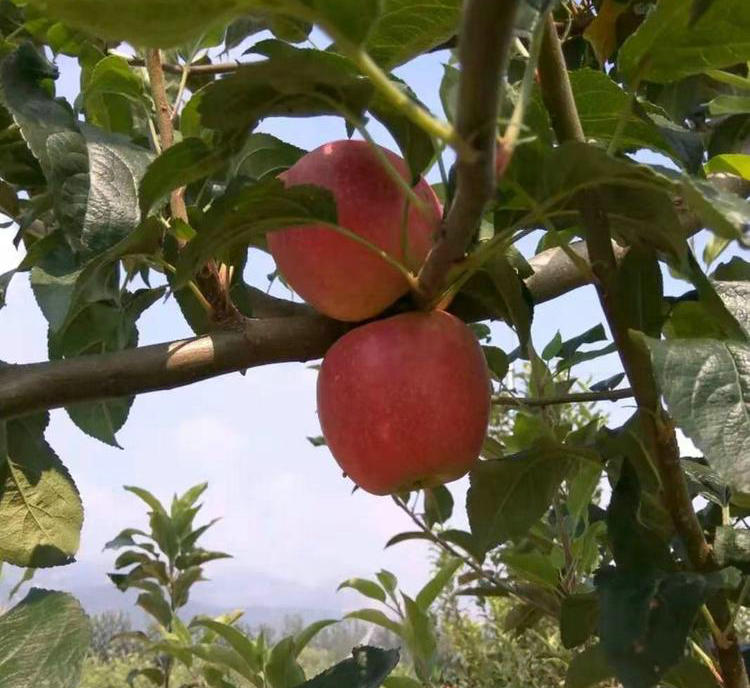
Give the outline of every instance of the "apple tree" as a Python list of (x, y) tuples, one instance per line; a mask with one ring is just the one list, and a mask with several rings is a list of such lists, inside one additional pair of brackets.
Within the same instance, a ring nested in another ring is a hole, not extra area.
[[(614, 677), (626, 686), (749, 686), (734, 620), (750, 599), (750, 532), (741, 520), (750, 513), (750, 264), (741, 257), (750, 221), (750, 4), (743, 0), (346, 0), (4, 0), (0, 1), (0, 209), (24, 256), (17, 268), (0, 276), (0, 307), (11, 280), (28, 279), (48, 328), (48, 362), (0, 365), (0, 561), (30, 568), (64, 566), (77, 552), (84, 510), (73, 479), (44, 436), (50, 409), (63, 408), (82, 432), (113, 445), (136, 396), (270, 363), (323, 359), (319, 396), (324, 435), (336, 459), (362, 488), (388, 494), (415, 518), (423, 535), (452, 548), (479, 587), (494, 588), (560, 624), (563, 636), (578, 653), (569, 666), (568, 686), (591, 686)], [(14, 688), (33, 685), (76, 686), (91, 632), (79, 604), (68, 594), (36, 589), (0, 619), (0, 684)], [(586, 284), (594, 285), (611, 341), (592, 353), (580, 346), (606, 338), (601, 324), (571, 340), (554, 339), (540, 351), (530, 335), (534, 307)], [(267, 118), (339, 116), (352, 138), (309, 153), (256, 129)], [(440, 92), (445, 116), (430, 112), (393, 70), (422, 54), (447, 50)], [(194, 338), (138, 347), (138, 317), (167, 296), (177, 300)], [(634, 415), (620, 428), (570, 427), (559, 405), (632, 397)], [(271, 251), (286, 283), (309, 303), (284, 300), (247, 284), (248, 250)], [(471, 530), (432, 532), (451, 493), (440, 484), (468, 472), (471, 483), (466, 505)], [(309, 685), (377, 686), (392, 668), (392, 657), (366, 671), (367, 653), (359, 652), (343, 667)], [(575, 364), (617, 351), (623, 373), (573, 392)], [(58, 55), (76, 59), (81, 90), (73, 103), (55, 96)], [(479, 343), (490, 320), (507, 322), (519, 338), (515, 352)], [(525, 397), (507, 396), (502, 383), (516, 358), (529, 361), (531, 375)], [(488, 419), (509, 404), (520, 409), (503, 441), (484, 438)], [(373, 145), (366, 126), (373, 119), (389, 130), (400, 155)], [(680, 455), (678, 428), (702, 451), (701, 459)], [(682, 280), (684, 294), (665, 296), (666, 271)], [(423, 490), (425, 517), (410, 511), (408, 494)], [(532, 232), (541, 236), (537, 250), (521, 252)], [(602, 480), (609, 486), (604, 506), (594, 499)], [(708, 239), (702, 256), (695, 256), (696, 234)], [(442, 181), (430, 187), (424, 176), (435, 167)], [(540, 594), (538, 568), (550, 572)], [(584, 550), (596, 567), (580, 566)], [(422, 641), (416, 621), (410, 641)]]

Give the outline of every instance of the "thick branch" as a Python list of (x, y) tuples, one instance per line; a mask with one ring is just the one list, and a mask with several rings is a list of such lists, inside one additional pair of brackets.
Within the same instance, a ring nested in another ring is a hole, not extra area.
[[(693, 508), (682, 466), (673, 423), (662, 408), (647, 352), (637, 345), (629, 334), (630, 323), (617, 298), (617, 260), (614, 254), (608, 214), (597, 190), (579, 195), (578, 204), (585, 230), (590, 262), (597, 281), (597, 291), (636, 401), (641, 412), (640, 416), (645, 439), (657, 464), (662, 484), (662, 496), (693, 565), (699, 571), (709, 571), (718, 568), (713, 552), (707, 543), (700, 523)], [(543, 56), (540, 62), (541, 92), (549, 112), (559, 141), (584, 139), (559, 38), (550, 18), (546, 28)], [(730, 629), (729, 643), (716, 647), (726, 688), (748, 688), (748, 680), (734, 631)], [(726, 596), (718, 595), (711, 600), (710, 611), (720, 628), (731, 627), (731, 617)]]
[[(309, 307), (269, 296), (258, 290), (251, 290), (253, 313), (264, 320), (246, 320), (243, 331), (224, 331), (193, 339), (137, 348), (115, 353), (87, 356), (59, 361), (0, 367), (0, 418), (65, 406), (70, 404), (174, 388), (227, 373), (271, 363), (308, 360), (322, 357), (328, 348), (346, 329), (345, 325), (315, 315)], [(586, 283), (580, 271), (568, 258), (559, 259), (560, 249), (550, 249), (530, 260), (531, 267), (538, 271), (527, 282), (534, 300), (541, 303)], [(487, 313), (474, 313), (473, 319), (486, 319)]]
[(477, 154), (471, 159), (459, 159), (456, 164), (457, 180), (455, 197), (436, 243), (419, 274), (418, 297), (427, 304), (437, 295), (448, 271), (454, 263), (461, 260), (495, 188), (495, 153), (500, 85), (506, 66), (513, 35), (514, 21), (519, 4), (518, 0), (466, 0), (459, 44), (459, 55), (461, 64), (456, 129), (459, 137), (470, 144)]

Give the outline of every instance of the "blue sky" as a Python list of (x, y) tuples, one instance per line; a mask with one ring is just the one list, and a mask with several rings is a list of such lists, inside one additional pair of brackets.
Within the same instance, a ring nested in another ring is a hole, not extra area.
[[(281, 364), (222, 377), (181, 389), (138, 397), (119, 440), (124, 450), (110, 448), (82, 434), (61, 410), (53, 411), (47, 438), (69, 468), (82, 494), (86, 515), (77, 564), (39, 575), (40, 582), (75, 591), (83, 586), (107, 583), (104, 574), (114, 559), (113, 552), (102, 552), (102, 545), (123, 527), (146, 524), (140, 500), (122, 490), (125, 483), (145, 487), (164, 500), (196, 483), (208, 480), (203, 518), (224, 517), (206, 537), (205, 546), (231, 552), (235, 559), (209, 566), (210, 581), (195, 594), (230, 608), (239, 604), (351, 606), (359, 601), (355, 594), (334, 592), (338, 582), (351, 576), (368, 576), (383, 566), (397, 574), (405, 591), (414, 591), (426, 581), (430, 567), (428, 550), (422, 543), (406, 543), (384, 551), (383, 546), (391, 535), (411, 528), (409, 520), (386, 498), (374, 497), (360, 491), (354, 494), (326, 449), (314, 449), (305, 437), (320, 434), (315, 409), (316, 372), (301, 364)], [(21, 363), (46, 359), (46, 324), (35, 304), (25, 274), (12, 281), (5, 310), (0, 311), (0, 360)], [(583, 288), (536, 309), (533, 335), (539, 349), (559, 330), (565, 339), (603, 321), (593, 288)], [(342, 121), (334, 118), (266, 120), (260, 129), (307, 149), (346, 135)], [(433, 111), (442, 113), (437, 91), (447, 53), (421, 57), (398, 71)], [(139, 321), (142, 345), (191, 335), (173, 300), (153, 306)], [(273, 267), (270, 257), (254, 251), (248, 265), (247, 280), (263, 288)], [(13, 229), (0, 231), (0, 273), (15, 266), (22, 256), (12, 247)], [(62, 58), (58, 92), (72, 99), (77, 92), (77, 74), (72, 62)], [(615, 355), (580, 369), (601, 379), (620, 371)], [(493, 325), (494, 344), (511, 351), (518, 343), (505, 325)], [(458, 526), (466, 524), (461, 506), (467, 480), (454, 484)], [(619, 423), (630, 414), (629, 403), (607, 406)], [(370, 132), (385, 146), (395, 147), (381, 127), (373, 126)], [(275, 294), (289, 296), (283, 287), (275, 287)], [(534, 242), (526, 242), (524, 249), (533, 250)]]

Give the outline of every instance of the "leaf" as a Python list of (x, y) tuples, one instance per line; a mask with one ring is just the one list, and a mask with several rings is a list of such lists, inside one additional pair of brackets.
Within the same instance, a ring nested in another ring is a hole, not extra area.
[(133, 669), (127, 673), (126, 681), (131, 688), (135, 688), (135, 679), (141, 676), (147, 679), (155, 686), (161, 686), (164, 682), (164, 674), (160, 669), (153, 667), (147, 667), (142, 669)]
[(145, 92), (144, 84), (137, 71), (132, 69), (125, 58), (114, 55), (108, 55), (99, 61), (88, 73), (84, 70), (82, 81), (82, 94), (86, 118), (89, 123), (111, 132), (116, 132), (128, 135), (133, 127), (133, 105), (142, 110), (149, 107)]
[(124, 489), (136, 495), (149, 506), (154, 513), (163, 513), (166, 517), (166, 512), (160, 501), (151, 493), (143, 488), (132, 486), (125, 486)]
[(608, 663), (604, 652), (600, 644), (591, 646), (574, 656), (568, 668), (565, 684), (565, 688), (591, 688), (612, 677), (613, 672)]
[(630, 249), (620, 265), (615, 280), (616, 298), (621, 316), (629, 329), (641, 331), (650, 336), (656, 337), (660, 335), (664, 318), (663, 299), (662, 301), (663, 287), (661, 271), (655, 252), (640, 246), (635, 246)]
[(720, 684), (718, 683), (714, 674), (703, 662), (693, 657), (685, 657), (665, 675), (663, 679), (664, 684), (672, 688), (720, 688)]
[(501, 381), (504, 379), (508, 372), (510, 365), (507, 354), (501, 349), (494, 346), (483, 345), (482, 348), (491, 374), (496, 380)]
[(402, 594), (403, 603), (405, 612), (405, 620), (403, 626), (402, 636), (414, 660), (415, 670), (420, 679), (427, 680), (433, 667), (437, 648), (437, 640), (434, 625), (429, 615), (411, 598)]
[(32, 0), (42, 13), (60, 20), (66, 24), (86, 31), (102, 38), (127, 41), (135, 45), (166, 48), (186, 43), (235, 16), (240, 16), (245, 8), (265, 4), (261, 2), (254, 3), (243, 0), (204, 0), (188, 5), (176, 0), (163, 0), (157, 3), (147, 0)]
[(138, 193), (141, 213), (145, 217), (159, 200), (165, 197), (173, 190), (199, 180), (220, 169), (225, 163), (223, 151), (209, 146), (199, 138), (186, 138), (165, 151), (150, 163), (140, 182)]
[(294, 645), (297, 658), (317, 634), (327, 627), (339, 622), (335, 619), (325, 619), (314, 622), (306, 627), (294, 636)]
[(563, 647), (570, 649), (582, 645), (596, 632), (599, 611), (598, 598), (594, 593), (577, 593), (565, 597), (562, 602), (560, 616), (560, 634)]
[(440, 568), (436, 574), (419, 592), (415, 600), (418, 607), (423, 611), (427, 612), (432, 604), (451, 582), (456, 573), (463, 564), (463, 560), (456, 558), (449, 558)]
[(554, 354), (564, 361), (574, 356), (582, 345), (594, 343), (606, 340), (606, 334), (603, 325), (599, 324), (582, 333), (567, 340), (561, 342), (558, 351)]
[(348, 42), (358, 45), (364, 42), (371, 30), (373, 24), (380, 13), (382, 3), (378, 0), (301, 0), (307, 5), (312, 8), (317, 16), (317, 20), (325, 27), (334, 29), (337, 34), (343, 36)]
[(346, 588), (351, 588), (356, 590), (366, 597), (377, 600), (381, 602), (385, 602), (386, 596), (385, 591), (376, 583), (367, 579), (357, 578), (352, 578), (343, 582), (338, 586), (337, 591)]
[(416, 680), (407, 676), (389, 676), (382, 685), (386, 688), (422, 688), (423, 684)]
[(21, 602), (0, 617), (0, 681), (4, 688), (28, 688), (32, 686), (54, 686), (58, 688), (77, 688), (80, 679), (83, 663), (91, 641), (91, 630), (88, 618), (76, 599), (68, 594), (33, 588)]
[(126, 528), (119, 533), (114, 539), (106, 543), (103, 549), (118, 549), (129, 546), (134, 546), (138, 543), (133, 539), (133, 535), (139, 535), (145, 537), (149, 537), (148, 534), (141, 530), (133, 528)]
[(161, 593), (158, 594), (154, 591), (149, 591), (140, 594), (137, 599), (136, 604), (153, 617), (162, 626), (166, 629), (169, 628), (172, 618), (172, 612), (169, 605)]
[(726, 115), (743, 114), (750, 112), (750, 96), (728, 95), (719, 95), (708, 103), (708, 109), (710, 114), (716, 116)]
[(203, 262), (221, 250), (226, 250), (239, 244), (248, 244), (272, 230), (288, 226), (304, 224), (318, 221), (336, 223), (335, 203), (330, 192), (318, 187), (306, 186), (296, 186), (286, 189), (280, 180), (271, 179), (219, 199), (206, 215), (197, 236), (190, 242), (182, 253), (177, 266), (176, 286), (183, 286)]
[(83, 509), (78, 491), (67, 470), (43, 437), (49, 418), (48, 414), (37, 414), (0, 422), (0, 521), (4, 524), (0, 534), (0, 559), (14, 565), (39, 568), (69, 564), (78, 549), (83, 518)]
[(4, 307), (6, 303), (6, 296), (7, 290), (12, 279), (16, 272), (15, 269), (7, 272), (0, 275), (0, 308)]
[(264, 676), (272, 688), (293, 688), (301, 684), (305, 678), (303, 670), (297, 662), (296, 658), (294, 638), (286, 636), (272, 647), (268, 660), (264, 667)]
[(58, 100), (53, 100), (38, 82), (42, 77), (52, 75), (44, 57), (29, 44), (23, 45), (3, 61), (0, 67), (0, 81), (4, 103), (13, 115), (32, 151), (39, 161), (52, 192), (56, 216), (67, 237), (88, 252), (98, 253), (115, 244), (135, 228), (141, 220), (137, 205), (137, 185), (151, 156), (149, 151), (136, 146), (125, 138), (76, 121), (72, 111)]
[[(601, 71), (586, 68), (570, 71), (571, 85), (586, 139), (597, 139), (603, 143), (609, 143), (616, 134), (620, 149), (631, 150), (646, 148), (663, 152), (680, 162), (681, 158), (676, 151), (663, 136), (655, 122), (648, 115), (660, 112), (657, 108), (639, 102), (633, 103), (632, 97), (607, 75)], [(628, 7), (613, 0), (606, 0), (605, 5), (617, 5), (623, 8)]]
[(747, 459), (750, 454), (750, 346), (737, 342), (706, 339), (661, 341), (646, 339), (659, 388), (665, 399), (671, 415), (685, 433), (705, 455), (710, 465), (732, 489), (741, 492), (750, 492), (750, 463)]
[(398, 581), (395, 575), (388, 570), (382, 569), (375, 575), (383, 588), (389, 593), (393, 594), (397, 590)]
[(424, 516), (426, 524), (431, 529), (433, 525), (445, 523), (451, 516), (453, 512), (454, 500), (449, 490), (443, 485), (432, 488), (428, 488), (424, 490), (424, 504), (425, 512)]
[(461, 0), (435, 0), (430, 3), (428, 12), (421, 0), (383, 0), (383, 8), (379, 18), (366, 43), (366, 47), (371, 56), (382, 65), (389, 69), (405, 62), (446, 40), (457, 33), (461, 14)]
[(260, 133), (255, 133), (248, 136), (242, 149), (232, 157), (231, 170), (232, 176), (244, 176), (256, 181), (262, 181), (267, 177), (274, 177), (295, 164), (307, 151), (280, 140), (270, 134)]
[(691, 573), (675, 573), (667, 575), (644, 574), (637, 571), (622, 572), (609, 567), (599, 571), (594, 581), (600, 594), (600, 611), (599, 630), (602, 648), (618, 679), (627, 686), (651, 686), (657, 683), (664, 674), (682, 658), (687, 637), (696, 615), (706, 596), (706, 582), (700, 575)]
[(471, 485), (467, 497), (467, 510), (472, 533), (485, 550), (503, 543), (509, 539), (522, 536), (543, 514), (549, 506), (555, 493), (570, 467), (570, 461), (581, 456), (574, 450), (548, 441), (524, 452), (503, 459), (481, 462), (471, 471), (470, 478)]
[(403, 634), (403, 629), (401, 625), (387, 617), (384, 613), (376, 609), (360, 609), (347, 614), (345, 618), (353, 618), (372, 623), (386, 629), (399, 636)]
[(388, 650), (367, 646), (361, 646), (353, 650), (353, 657), (343, 661), (312, 679), (300, 685), (299, 688), (378, 688), (398, 663), (400, 656), (399, 650)]
[(714, 156), (704, 164), (704, 171), (708, 174), (713, 174), (724, 173), (736, 175), (748, 180), (750, 180), (750, 154), (733, 154), (729, 153)]
[(583, 35), (591, 44), (598, 61), (603, 67), (615, 51), (618, 45), (616, 23), (619, 16), (628, 9), (628, 3), (615, 0), (603, 0), (599, 10), (593, 20), (586, 28)]
[(12, 600), (12, 599), (19, 591), (25, 583), (30, 581), (34, 576), (36, 572), (35, 568), (29, 567), (25, 569), (23, 574), (9, 592), (8, 595), (8, 600)]
[(691, 23), (692, 3), (681, 0), (660, 0), (636, 32), (627, 39), (619, 51), (618, 70), (632, 84), (636, 79), (664, 83), (672, 81), (713, 68), (727, 67), (750, 59), (750, 44), (747, 39), (750, 34), (750, 8), (744, 0), (727, 0), (712, 3), (697, 22)]
[(685, 179), (682, 185), (682, 193), (690, 208), (701, 217), (706, 227), (711, 229), (719, 236), (730, 240), (742, 238), (745, 228), (750, 225), (750, 203), (733, 193), (718, 188), (711, 181), (704, 181), (691, 177)]
[(259, 673), (262, 669), (262, 662), (255, 644), (246, 634), (230, 624), (225, 623), (206, 617), (199, 616), (194, 618), (189, 625), (192, 627), (205, 627), (225, 640), (236, 653), (247, 664), (247, 669), (251, 672)]
[(346, 58), (331, 52), (297, 48), (276, 40), (267, 40), (253, 46), (253, 51), (269, 59), (247, 64), (230, 75), (207, 86), (202, 92), (198, 106), (203, 126), (224, 131), (236, 131), (254, 127), (262, 118), (270, 116), (306, 116), (327, 114), (359, 118), (372, 98), (373, 88), (370, 82), (360, 75), (354, 64)]

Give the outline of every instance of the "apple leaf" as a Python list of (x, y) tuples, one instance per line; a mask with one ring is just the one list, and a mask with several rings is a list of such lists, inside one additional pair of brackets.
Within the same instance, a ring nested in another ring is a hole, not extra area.
[(400, 654), (398, 649), (386, 650), (369, 646), (360, 646), (353, 650), (352, 657), (343, 661), (312, 679), (299, 685), (298, 688), (378, 688), (399, 662)]
[(645, 80), (661, 83), (669, 82), (713, 68), (726, 67), (750, 60), (750, 5), (744, 0), (724, 0), (712, 3), (697, 21), (691, 22), (692, 9), (691, 3), (684, 0), (660, 0), (650, 12), (639, 29), (626, 40), (619, 52), (618, 63), (619, 72), (630, 82)]
[(0, 682), (4, 688), (27, 688), (31, 686), (54, 686), (58, 688), (75, 688), (79, 684), (83, 663), (91, 641), (91, 629), (88, 618), (76, 599), (69, 594), (33, 588), (21, 602), (0, 617)]
[(280, 180), (269, 179), (258, 184), (239, 190), (219, 199), (203, 218), (196, 237), (192, 239), (180, 256), (174, 286), (179, 287), (184, 285), (204, 261), (219, 252), (240, 244), (247, 245), (263, 237), (268, 231), (294, 225), (300, 225), (320, 221), (335, 224), (336, 218), (335, 203), (331, 194), (322, 188), (302, 185), (286, 188)]
[(39, 568), (69, 564), (78, 549), (83, 518), (83, 509), (78, 491), (67, 470), (44, 438), (44, 432), (49, 420), (49, 414), (37, 414), (0, 422), (0, 521), (4, 524), (0, 534), (0, 559), (14, 565)]
[(662, 341), (647, 339), (656, 378), (671, 414), (685, 433), (705, 455), (713, 469), (736, 491), (750, 493), (750, 346), (740, 342), (705, 339)]
[(601, 644), (597, 644), (589, 647), (574, 656), (568, 667), (565, 683), (565, 688), (593, 688), (609, 678), (613, 677), (614, 673), (607, 660)]

